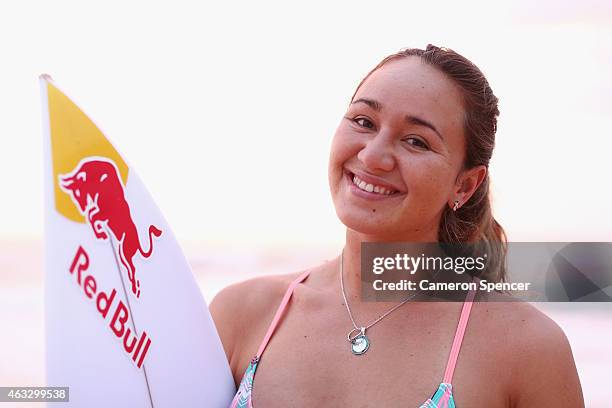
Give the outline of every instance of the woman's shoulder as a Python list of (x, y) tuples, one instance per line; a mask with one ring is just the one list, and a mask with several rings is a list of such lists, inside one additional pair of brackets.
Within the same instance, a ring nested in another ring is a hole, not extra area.
[(282, 286), (287, 286), (291, 281), (291, 277), (297, 277), (299, 273), (291, 273), (280, 275), (264, 275), (251, 278), (228, 285), (218, 292), (211, 302), (220, 302), (224, 303), (228, 301), (233, 304), (232, 300), (248, 298), (259, 299), (263, 291), (267, 294), (274, 292), (282, 291)]
[(561, 343), (566, 340), (565, 334), (559, 325), (547, 315), (529, 302), (519, 300), (506, 294), (493, 292), (488, 297), (488, 301), (480, 301), (475, 309), (476, 318), (483, 322), (483, 329), (487, 327), (504, 332), (507, 345), (516, 349), (530, 349), (548, 347), (553, 343)]
[(265, 275), (252, 278), (229, 285), (218, 292), (209, 305), (210, 312), (219, 330), (231, 329), (232, 334), (237, 334), (241, 326), (253, 321), (253, 319), (270, 313), (272, 309), (278, 306), (284, 294), (293, 280), (299, 276), (299, 272), (280, 275)]
[(549, 339), (552, 337), (564, 337), (563, 331), (557, 323), (542, 311), (529, 302), (523, 301), (504, 293), (491, 292), (486, 298), (486, 301), (477, 302), (480, 304), (480, 312), (487, 315), (489, 323), (495, 322), (502, 327), (506, 327), (516, 334), (518, 340), (528, 338), (531, 343), (536, 339)]
[(233, 370), (243, 360), (237, 351), (243, 350), (246, 342), (252, 341), (251, 334), (258, 333), (262, 330), (259, 326), (271, 320), (291, 282), (299, 276), (301, 272), (283, 274), (281, 275), (265, 275), (252, 278), (229, 285), (217, 293), (210, 303), (208, 307), (222, 342), (228, 360)]
[(476, 302), (481, 305), (478, 308), (483, 315), (482, 317), (489, 324), (496, 324), (501, 328), (505, 328), (516, 334), (517, 339), (522, 339), (529, 338), (530, 343), (537, 339), (546, 339), (564, 337), (564, 333), (558, 324), (548, 316), (532, 304), (505, 293), (493, 291), (486, 293), (479, 291), (476, 296)]
[(520, 301), (504, 301), (505, 295), (499, 295), (494, 301), (481, 303), (475, 308), (477, 312), (476, 317), (481, 319), (480, 332), (488, 331), (491, 336), (486, 336), (488, 342), (494, 339), (498, 351), (506, 351), (497, 356), (505, 356), (502, 362), (510, 371), (512, 397), (517, 407), (540, 405), (544, 398), (552, 398), (556, 400), (572, 401), (568, 406), (579, 407), (581, 396), (580, 386), (570, 344), (562, 328), (552, 319), (532, 304)]

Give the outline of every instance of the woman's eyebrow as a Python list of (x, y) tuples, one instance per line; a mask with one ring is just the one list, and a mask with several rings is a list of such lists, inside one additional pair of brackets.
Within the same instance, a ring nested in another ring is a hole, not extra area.
[(381, 104), (377, 101), (370, 99), (364, 98), (360, 98), (356, 100), (355, 100), (350, 104), (352, 105), (358, 103), (363, 103), (367, 105), (376, 111), (379, 112), (383, 109), (382, 108)]
[[(427, 127), (434, 131), (443, 142), (444, 138), (434, 125), (428, 121), (419, 117), (412, 115), (405, 115), (405, 121), (410, 124), (422, 126)], [(364, 98), (358, 98), (351, 103), (351, 105), (358, 103), (363, 103), (367, 105), (379, 113), (382, 109), (382, 105), (377, 101), (372, 99)]]

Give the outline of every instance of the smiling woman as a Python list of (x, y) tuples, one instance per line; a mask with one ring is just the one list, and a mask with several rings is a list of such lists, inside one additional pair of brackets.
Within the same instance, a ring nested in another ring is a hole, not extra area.
[(490, 257), (487, 273), (473, 272), (472, 281), (504, 282), (506, 239), (502, 228), (493, 217), (488, 194), (488, 167), (493, 150), (498, 115), (497, 100), (483, 74), (474, 64), (452, 50), (429, 45), (425, 50), (409, 49), (387, 57), (366, 76), (357, 89), (332, 141), (328, 172), (330, 191), (339, 220), (346, 226), (346, 242), (341, 254), (334, 260), (294, 274), (259, 277), (227, 287), (214, 298), (209, 307), (218, 328), (238, 389), (231, 407), (395, 407), (535, 407), (583, 407), (581, 389), (569, 344), (559, 326), (527, 304), (516, 302), (475, 303), (482, 294), (472, 288), (461, 305), (451, 302), (413, 302), (401, 309), (411, 298), (398, 302), (365, 302), (358, 296), (361, 291), (361, 242), (398, 242), (483, 243)]

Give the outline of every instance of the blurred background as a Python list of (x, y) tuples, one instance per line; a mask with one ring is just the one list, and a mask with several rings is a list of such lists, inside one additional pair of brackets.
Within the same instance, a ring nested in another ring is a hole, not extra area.
[[(491, 169), (495, 215), (513, 241), (612, 241), (611, 137), (612, 119), (612, 3), (601, 0), (571, 1), (515, 1), (420, 4), (352, 1), (292, 4), (285, 2), (108, 1), (98, 2), (24, 0), (0, 5), (0, 40), (3, 62), (0, 67), (0, 176), (4, 190), (0, 206), (0, 386), (44, 385), (43, 243), (41, 114), (38, 75), (45, 72), (94, 120), (145, 182), (185, 251), (207, 302), (224, 286), (256, 275), (293, 272), (335, 257), (343, 244), (344, 228), (335, 215), (327, 184), (327, 160), (332, 136), (360, 79), (385, 56), (404, 47), (424, 47), (430, 43), (455, 49), (476, 63), (484, 72), (500, 100), (499, 129)], [(604, 382), (612, 364), (612, 305), (592, 304), (535, 304), (562, 326), (571, 342), (588, 407), (609, 407), (610, 393)]]

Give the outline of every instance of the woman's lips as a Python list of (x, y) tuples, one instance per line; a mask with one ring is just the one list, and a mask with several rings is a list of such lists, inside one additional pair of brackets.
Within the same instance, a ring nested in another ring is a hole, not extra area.
[(404, 194), (396, 190), (389, 194), (384, 194), (377, 192), (371, 191), (373, 192), (366, 191), (357, 186), (353, 181), (355, 174), (345, 169), (344, 173), (344, 177), (347, 182), (349, 186), (349, 190), (356, 196), (370, 200), (378, 200), (391, 199), (395, 198)]

